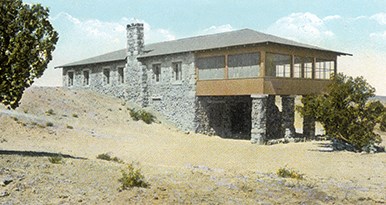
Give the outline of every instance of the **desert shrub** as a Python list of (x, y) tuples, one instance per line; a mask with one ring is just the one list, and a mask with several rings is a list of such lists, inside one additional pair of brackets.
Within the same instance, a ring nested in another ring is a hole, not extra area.
[(98, 159), (109, 161), (113, 161), (119, 163), (123, 163), (123, 161), (117, 157), (112, 157), (107, 153), (102, 153), (104, 154), (100, 154), (97, 156), (97, 160)]
[(303, 107), (299, 106), (296, 108), (301, 114), (303, 116), (312, 116), (323, 125), (330, 138), (344, 141), (354, 146), (356, 150), (360, 150), (364, 147), (382, 142), (380, 136), (374, 132), (374, 128), (379, 120), (384, 108), (382, 104), (378, 101), (369, 101), (370, 98), (375, 96), (375, 89), (370, 85), (366, 81), (363, 77), (352, 78), (341, 74), (337, 74), (329, 86), (326, 94), (320, 95), (309, 95), (302, 98)]
[(125, 190), (129, 188), (136, 187), (141, 187), (145, 188), (149, 186), (149, 184), (145, 181), (145, 177), (144, 176), (141, 172), (141, 169), (139, 168), (135, 168), (133, 164), (133, 163), (127, 165), (127, 172), (124, 170), (120, 171), (122, 172), (122, 178), (121, 178), (118, 180), (121, 184), (121, 190)]
[(72, 113), (72, 117), (77, 118), (78, 118), (78, 116), (75, 112), (73, 115)]
[(297, 171), (292, 169), (286, 168), (288, 167), (282, 167), (284, 168), (279, 168), (276, 173), (279, 177), (287, 178), (291, 178), (299, 180), (299, 179), (303, 179), (303, 174), (301, 174)]
[(54, 164), (62, 164), (63, 162), (63, 157), (59, 154), (60, 155), (56, 155), (48, 158), (49, 161)]
[(150, 124), (155, 121), (155, 116), (150, 113), (143, 110), (136, 111), (135, 109), (130, 109), (130, 114), (131, 118), (135, 121), (141, 120), (147, 124)]
[(46, 111), (46, 113), (48, 116), (53, 115), (55, 115), (55, 113), (53, 109), (50, 109)]
[(69, 129), (73, 129), (73, 126), (67, 125), (66, 127)]
[(135, 121), (141, 120), (140, 119), (140, 114), (137, 110), (136, 112), (135, 109), (129, 109), (131, 118)]
[(46, 125), (48, 127), (52, 127), (54, 124), (51, 122), (47, 122)]
[(386, 132), (386, 111), (385, 111), (382, 116), (380, 124), (380, 130), (384, 132)]

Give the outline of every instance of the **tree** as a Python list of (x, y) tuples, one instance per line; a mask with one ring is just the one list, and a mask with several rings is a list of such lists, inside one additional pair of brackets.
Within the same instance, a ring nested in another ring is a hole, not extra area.
[(25, 89), (32, 85), (34, 79), (40, 77), (46, 68), (48, 63), (52, 58), (52, 53), (55, 48), (55, 45), (58, 39), (58, 35), (48, 20), (49, 16), (49, 12), (48, 8), (43, 8), (40, 4), (34, 5), (25, 4), (20, 0), (0, 0), (1, 3), (0, 8), (0, 102), (8, 107), (14, 109), (19, 106), (19, 102)]
[(303, 116), (314, 116), (316, 120), (323, 125), (328, 135), (333, 138), (342, 140), (352, 145), (359, 150), (366, 146), (381, 142), (380, 136), (374, 132), (374, 127), (380, 120), (385, 108), (379, 101), (369, 101), (370, 98), (375, 96), (375, 89), (370, 85), (366, 81), (363, 77), (351, 78), (340, 73), (334, 76), (331, 84), (329, 85), (327, 93), (322, 95), (310, 95), (302, 98), (303, 106), (298, 106), (297, 109)]

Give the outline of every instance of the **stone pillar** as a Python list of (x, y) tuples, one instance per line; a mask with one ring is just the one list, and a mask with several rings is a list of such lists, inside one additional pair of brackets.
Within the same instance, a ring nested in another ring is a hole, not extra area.
[(303, 119), (303, 137), (307, 139), (314, 140), (315, 138), (315, 120), (313, 116), (304, 116)]
[(266, 139), (266, 128), (267, 118), (266, 114), (267, 106), (267, 99), (268, 95), (251, 95), (252, 101), (251, 122), (252, 120), (251, 133), (251, 143), (256, 144), (254, 143), (260, 144), (264, 144), (264, 143)]
[(290, 96), (285, 95), (281, 96), (282, 100), (282, 127), (285, 139), (291, 139), (295, 137), (294, 117), (295, 113), (295, 98), (294, 96)]

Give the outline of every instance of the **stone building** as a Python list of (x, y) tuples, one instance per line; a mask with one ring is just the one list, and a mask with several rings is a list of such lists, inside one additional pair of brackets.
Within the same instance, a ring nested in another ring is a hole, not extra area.
[[(321, 48), (246, 29), (216, 34), (200, 36), (145, 45), (143, 24), (138, 23), (127, 25), (127, 44), (126, 48), (102, 55), (57, 67), (63, 68), (63, 86), (91, 89), (118, 97), (138, 104), (143, 107), (150, 107), (160, 113), (182, 130), (191, 131), (207, 134), (215, 134), (220, 136), (250, 139), (254, 143), (263, 143), (269, 139), (286, 137), (290, 138), (295, 135), (294, 120), (294, 96), (322, 92), (330, 82), (330, 75), (337, 72), (337, 57), (348, 54)], [(312, 118), (305, 116), (303, 126), (303, 134), (311, 139), (315, 134), (315, 123)], [(282, 101), (282, 111), (275, 104), (276, 96), (280, 96)]]

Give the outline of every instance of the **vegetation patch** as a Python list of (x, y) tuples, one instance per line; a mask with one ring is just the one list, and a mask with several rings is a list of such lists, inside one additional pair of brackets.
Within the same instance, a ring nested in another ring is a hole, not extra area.
[(302, 98), (303, 106), (298, 106), (297, 109), (301, 114), (303, 116), (311, 116), (315, 117), (315, 120), (321, 123), (325, 129), (327, 134), (333, 139), (339, 140), (351, 144), (354, 148), (355, 151), (360, 151), (365, 149), (365, 147), (373, 146), (380, 143), (382, 140), (379, 134), (374, 132), (374, 128), (380, 121), (385, 109), (383, 105), (378, 101), (369, 101), (369, 99), (375, 96), (375, 89), (370, 85), (366, 81), (363, 77), (359, 77), (355, 78), (346, 76), (342, 74), (338, 74), (333, 77), (333, 81), (328, 88), (328, 93), (321, 95), (309, 95)]
[(128, 109), (130, 110), (130, 114), (131, 118), (135, 121), (137, 121), (141, 120), (147, 124), (150, 124), (154, 122), (156, 118), (155, 117), (155, 116), (150, 113), (143, 110), (136, 111), (135, 109)]
[(53, 109), (50, 109), (45, 112), (46, 114), (46, 115), (50, 116), (51, 115), (55, 115), (55, 113)]
[(123, 160), (122, 160), (117, 157), (112, 157), (107, 153), (102, 153), (104, 154), (99, 154), (97, 157), (97, 159), (105, 160), (107, 161), (111, 161), (119, 163), (123, 163)]
[(78, 118), (78, 116), (75, 112), (73, 115), (72, 113), (72, 117), (77, 118)]
[(133, 163), (127, 165), (127, 170), (122, 170), (122, 179), (121, 177), (118, 181), (122, 184), (121, 185), (120, 189), (123, 190), (130, 189), (128, 188), (139, 187), (146, 188), (150, 185), (145, 181), (145, 178), (143, 174), (141, 173), (141, 169), (139, 168), (135, 168)]
[(301, 174), (297, 171), (293, 169), (291, 169), (285, 166), (286, 167), (280, 168), (278, 169), (276, 173), (279, 177), (288, 178), (296, 179), (298, 180), (303, 179), (304, 174)]
[(54, 164), (61, 164), (63, 163), (63, 159), (62, 155), (58, 154), (60, 155), (56, 155), (48, 158), (49, 161)]
[(51, 122), (47, 122), (46, 125), (48, 127), (52, 127), (54, 124)]

